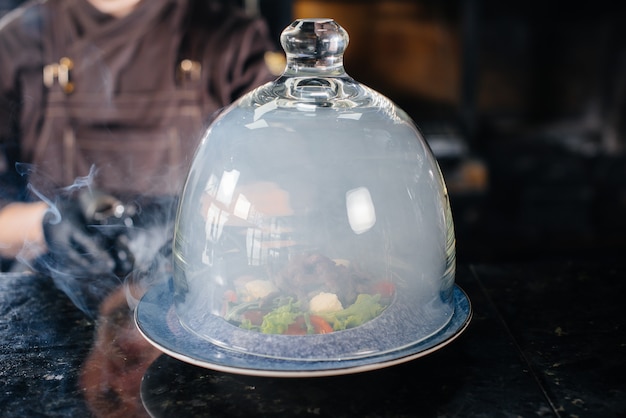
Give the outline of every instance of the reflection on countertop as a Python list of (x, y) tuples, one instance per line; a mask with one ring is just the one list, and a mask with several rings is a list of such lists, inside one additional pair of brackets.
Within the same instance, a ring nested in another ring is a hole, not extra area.
[(127, 301), (125, 288), (121, 287), (104, 300), (100, 309), (93, 345), (80, 370), (79, 386), (84, 392), (85, 399), (91, 411), (98, 417), (147, 417), (139, 395), (141, 380), (147, 368), (161, 353), (143, 338), (136, 328)]

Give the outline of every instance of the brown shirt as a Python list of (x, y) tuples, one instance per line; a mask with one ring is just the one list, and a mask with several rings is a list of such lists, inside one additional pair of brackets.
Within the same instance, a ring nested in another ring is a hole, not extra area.
[[(264, 22), (252, 19), (206, 0), (152, 0), (140, 2), (137, 9), (124, 18), (116, 19), (99, 12), (85, 0), (44, 0), (30, 2), (5, 17), (0, 26), (0, 143), (7, 157), (6, 169), (23, 172), (35, 191), (50, 198), (57, 189), (87, 182), (112, 194), (177, 194), (202, 132), (216, 112), (247, 91), (271, 79), (263, 58), (265, 52), (273, 48)], [(4, 196), (5, 202), (15, 196)]]

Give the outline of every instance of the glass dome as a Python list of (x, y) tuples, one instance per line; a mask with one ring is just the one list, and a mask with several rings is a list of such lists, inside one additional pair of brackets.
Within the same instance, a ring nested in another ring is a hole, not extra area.
[(177, 317), (187, 330), (220, 347), (236, 352), (279, 359), (310, 361), (333, 361), (379, 355), (415, 344), (434, 335), (446, 326), (454, 313), (455, 239), (447, 192), (439, 167), (422, 135), (410, 117), (387, 98), (350, 78), (343, 68), (343, 53), (348, 44), (348, 34), (332, 19), (306, 19), (294, 21), (280, 36), (287, 59), (285, 71), (278, 79), (247, 94), (223, 112), (206, 131), (190, 169), (177, 214), (174, 247), (173, 295)]

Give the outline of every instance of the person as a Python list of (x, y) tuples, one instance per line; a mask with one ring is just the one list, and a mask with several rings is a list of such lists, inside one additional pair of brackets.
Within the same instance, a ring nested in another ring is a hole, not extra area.
[[(93, 310), (100, 297), (98, 290), (110, 279), (112, 284), (137, 267), (140, 256), (135, 250), (150, 246), (165, 247), (172, 228), (166, 228), (157, 244), (149, 233), (132, 243), (127, 232), (170, 222), (193, 152), (209, 122), (223, 108), (248, 91), (272, 78), (263, 56), (275, 48), (263, 19), (249, 17), (226, 1), (204, 0), (29, 0), (0, 21), (0, 146), (5, 158), (0, 163), (0, 253), (6, 268), (25, 266), (51, 275), (76, 303)], [(149, 264), (156, 253), (152, 250), (141, 262)]]

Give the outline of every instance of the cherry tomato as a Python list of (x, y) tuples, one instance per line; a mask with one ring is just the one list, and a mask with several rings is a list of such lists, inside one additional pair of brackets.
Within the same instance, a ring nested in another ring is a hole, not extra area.
[(316, 334), (325, 334), (330, 333), (334, 331), (331, 325), (323, 318), (319, 316), (315, 315), (310, 315), (309, 319), (314, 328)]
[[(313, 328), (315, 334), (323, 334), (330, 333), (334, 331), (331, 325), (323, 318), (319, 316), (315, 315), (309, 315), (309, 321)], [(290, 324), (284, 334), (289, 335), (305, 335), (308, 333), (307, 326), (304, 316), (300, 316), (291, 324)]]
[(287, 335), (306, 335), (307, 333), (307, 327), (303, 316), (298, 316), (295, 321), (288, 326), (287, 329), (284, 334)]

